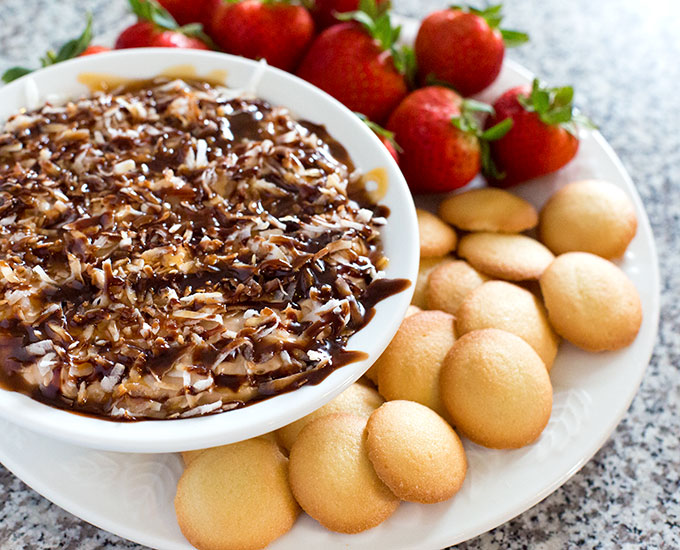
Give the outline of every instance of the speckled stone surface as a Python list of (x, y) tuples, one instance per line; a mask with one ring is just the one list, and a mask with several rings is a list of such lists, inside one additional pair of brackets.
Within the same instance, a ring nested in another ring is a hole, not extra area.
[[(578, 105), (596, 121), (634, 179), (650, 216), (659, 250), (662, 278), (662, 309), (659, 341), (641, 388), (628, 413), (609, 441), (579, 473), (544, 501), (503, 526), (457, 547), (466, 550), (545, 550), (571, 548), (680, 549), (680, 259), (680, 101), (676, 90), (680, 79), (680, 3), (676, 0), (507, 0), (507, 27), (530, 31), (532, 44), (508, 54), (553, 84), (572, 83), (576, 87)], [(40, 53), (80, 33), (86, 9), (94, 11), (96, 34), (115, 32), (131, 20), (124, 0), (0, 0), (0, 71), (14, 64), (36, 63)], [(0, 466), (0, 550), (39, 550), (142, 549), (79, 520), (43, 499)], [(451, 2), (444, 0), (394, 0), (397, 12), (420, 17)]]

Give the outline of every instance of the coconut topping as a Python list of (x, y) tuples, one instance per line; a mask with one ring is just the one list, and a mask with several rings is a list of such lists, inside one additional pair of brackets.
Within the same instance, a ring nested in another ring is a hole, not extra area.
[(345, 150), (319, 126), (294, 120), (285, 109), (202, 82), (160, 79), (57, 106), (51, 105), (9, 117), (0, 136), (0, 383), (58, 407), (124, 420), (150, 418), (166, 419), (222, 412), (320, 379), (355, 356), (343, 350), (348, 338), (369, 321), (374, 303), (404, 287), (404, 283), (380, 278), (386, 263), (378, 233), (388, 211), (369, 200)]

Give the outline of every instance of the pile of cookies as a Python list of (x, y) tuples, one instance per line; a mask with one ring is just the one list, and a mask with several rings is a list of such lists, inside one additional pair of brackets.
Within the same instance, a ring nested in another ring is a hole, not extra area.
[[(617, 186), (597, 180), (569, 184), (553, 195), (539, 213), (530, 203), (502, 189), (477, 189), (450, 196), (440, 204), (439, 216), (419, 209), (421, 262), (412, 305), (389, 346), (364, 378), (319, 410), (271, 434), (228, 446), (183, 454), (187, 467), (180, 480), (175, 503), (179, 524), (187, 539), (200, 550), (258, 549), (266, 546), (291, 528), (301, 509), (329, 530), (353, 534), (376, 526), (393, 514), (401, 500), (423, 503), (441, 502), (456, 494), (464, 481), (468, 463), (458, 434), (478, 444), (497, 449), (519, 448), (535, 441), (548, 423), (553, 405), (550, 373), (562, 338), (583, 349), (594, 352), (624, 348), (635, 339), (643, 319), (638, 292), (624, 273), (610, 260), (621, 257), (635, 234), (637, 222), (632, 202)], [(538, 240), (524, 233), (535, 231)]]

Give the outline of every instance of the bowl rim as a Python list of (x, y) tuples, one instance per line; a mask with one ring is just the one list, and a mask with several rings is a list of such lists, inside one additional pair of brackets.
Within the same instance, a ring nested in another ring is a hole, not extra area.
[[(170, 67), (189, 65), (195, 67), (199, 80), (203, 67), (226, 70), (227, 86), (235, 88), (233, 74), (248, 86), (248, 77), (256, 95), (276, 104), (288, 107), (294, 117), (322, 124), (345, 146), (358, 167), (365, 173), (378, 166), (385, 169), (389, 184), (386, 198), (380, 201), (391, 209), (391, 215), (382, 233), (390, 261), (385, 277), (410, 279), (412, 285), (404, 291), (378, 303), (373, 319), (349, 340), (347, 348), (366, 352), (369, 358), (336, 369), (318, 385), (307, 386), (254, 403), (246, 407), (213, 415), (170, 420), (143, 420), (132, 422), (118, 422), (79, 414), (49, 406), (20, 393), (0, 388), (0, 416), (26, 429), (81, 446), (111, 451), (155, 453), (190, 450), (231, 443), (267, 433), (306, 415), (329, 401), (357, 380), (379, 356), (395, 334), (411, 300), (417, 273), (419, 257), (418, 232), (414, 203), (405, 180), (395, 161), (378, 138), (355, 114), (325, 92), (291, 74), (260, 62), (218, 52), (161, 48), (141, 48), (115, 51), (75, 59), (39, 70), (0, 88), (0, 106), (8, 99), (10, 106), (0, 107), (0, 123), (10, 114), (17, 111), (16, 104), (38, 107), (55, 91), (71, 88), (72, 92), (61, 92), (68, 100), (81, 96), (88, 91), (76, 81), (77, 75), (89, 72), (110, 74), (128, 78), (152, 78)], [(267, 89), (258, 90), (260, 84)]]

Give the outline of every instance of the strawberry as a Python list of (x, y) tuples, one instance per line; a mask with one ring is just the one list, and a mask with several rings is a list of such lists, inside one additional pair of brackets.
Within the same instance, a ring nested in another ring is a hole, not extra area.
[(487, 87), (496, 79), (501, 69), (506, 46), (510, 47), (525, 43), (529, 37), (521, 32), (498, 29), (502, 19), (502, 3), (483, 10), (458, 6), (432, 13), (422, 23), (415, 42), (415, 48), (421, 82), (439, 83), (451, 86), (464, 96), (475, 94)]
[[(90, 46), (92, 35), (92, 16), (88, 13), (86, 27), (80, 36), (63, 44), (56, 54), (53, 50), (48, 51), (41, 59), (41, 66), (45, 67), (59, 63), (66, 60), (95, 53), (106, 51), (110, 49), (102, 46)], [(13, 67), (4, 72), (1, 78), (4, 82), (8, 83), (27, 74), (31, 73), (34, 69), (22, 67)]]
[[(345, 13), (359, 10), (359, 0), (315, 0), (310, 10), (318, 29), (324, 29), (334, 24), (338, 23), (339, 19), (336, 16), (337, 13)], [(378, 5), (389, 3), (389, 0), (377, 0)]]
[(82, 57), (106, 52), (111, 51), (111, 48), (99, 45), (89, 45), (78, 57)]
[(159, 4), (168, 11), (179, 25), (187, 25), (193, 23), (201, 23), (206, 30), (210, 28), (213, 13), (221, 2), (221, 0), (158, 0)]
[(348, 21), (328, 28), (315, 39), (297, 71), (297, 75), (322, 89), (354, 111), (363, 113), (370, 119), (381, 124), (408, 93), (407, 79), (414, 70), (413, 51), (405, 47), (398, 49), (395, 44), (402, 28), (392, 26), (388, 10), (377, 8), (376, 0), (361, 0), (360, 11), (339, 16)]
[(282, 1), (245, 0), (221, 2), (214, 13), (211, 29), (213, 39), (225, 52), (253, 59), (265, 58), (270, 65), (289, 71), (294, 70), (314, 37), (314, 23), (307, 9), (300, 5), (289, 4)]
[(476, 112), (491, 112), (491, 106), (472, 100), (465, 100), (451, 89), (440, 86), (430, 86), (415, 91), (405, 98), (390, 117), (387, 128), (394, 133), (396, 141), (403, 150), (400, 156), (400, 166), (412, 191), (416, 193), (438, 193), (450, 191), (466, 185), (479, 173), (481, 167), (491, 170), (488, 159), (489, 141), (498, 139), (507, 132), (512, 125), (512, 121), (503, 122), (482, 132), (475, 117)]
[(394, 133), (389, 131), (376, 123), (368, 119), (366, 116), (361, 113), (355, 113), (376, 135), (384, 145), (388, 152), (394, 159), (399, 164), (399, 158), (398, 153), (402, 151), (398, 144), (396, 143)]
[(486, 175), (488, 180), (499, 186), (508, 187), (558, 170), (574, 158), (579, 147), (578, 126), (593, 127), (592, 123), (585, 117), (575, 112), (572, 102), (573, 94), (573, 87), (549, 88), (543, 87), (536, 78), (531, 87), (521, 86), (510, 89), (497, 99), (494, 105), (495, 114), (488, 118), (486, 126), (491, 127), (500, 121), (513, 120), (512, 129), (502, 138), (491, 144), (491, 157), (499, 173)]
[(210, 49), (211, 40), (203, 33), (201, 24), (193, 24), (180, 26), (168, 12), (155, 0), (129, 0), (130, 8), (140, 18), (138, 22), (123, 30), (116, 40), (115, 48), (120, 49), (142, 47), (165, 47), (199, 49)]

